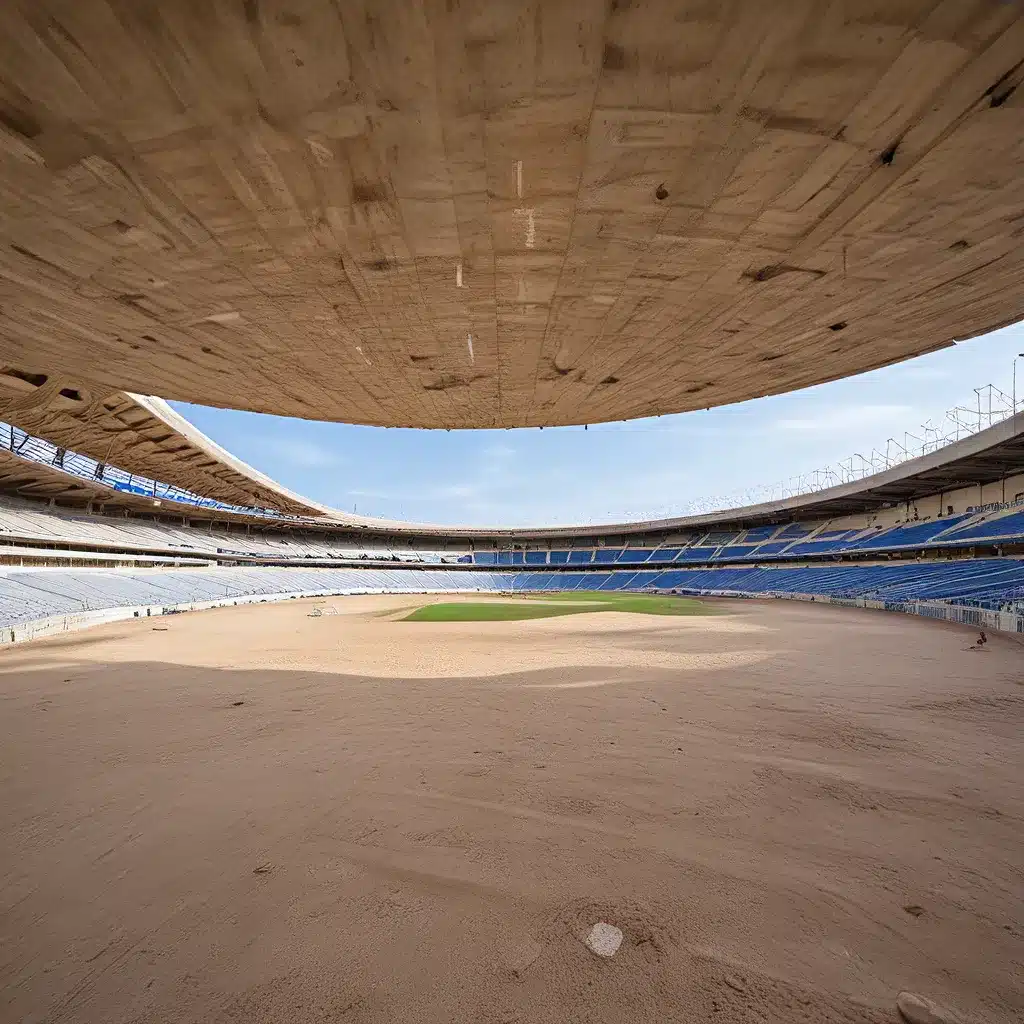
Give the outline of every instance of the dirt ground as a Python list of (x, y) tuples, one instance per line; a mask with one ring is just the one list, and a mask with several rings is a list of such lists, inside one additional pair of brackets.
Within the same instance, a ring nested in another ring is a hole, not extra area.
[[(420, 603), (404, 597), (329, 599), (338, 614), (307, 618), (312, 601), (240, 608), (123, 623), (0, 652), (0, 1021), (261, 1024), (265, 1022), (443, 1022), (447, 1024), (895, 1022), (898, 991), (918, 991), (975, 1023), (1024, 1020), (1024, 649), (999, 636), (972, 652), (973, 632), (908, 617), (786, 602), (735, 602), (724, 616), (689, 618), (606, 613), (516, 622), (411, 624), (386, 613)], [(599, 920), (619, 927), (626, 937), (613, 959), (599, 959), (580, 941)]]

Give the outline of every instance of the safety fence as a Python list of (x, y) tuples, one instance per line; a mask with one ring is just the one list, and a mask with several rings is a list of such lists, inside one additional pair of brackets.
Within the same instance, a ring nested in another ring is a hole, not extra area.
[(82, 610), (0, 627), (0, 646), (58, 635), (112, 622), (251, 604), (277, 603), (289, 600), (363, 595), (406, 594), (413, 593), (426, 595), (456, 593), (480, 593), (479, 588), (425, 588), (415, 591), (392, 589), (384, 587), (364, 587), (360, 588), (330, 588), (284, 592), (272, 594), (239, 595), (211, 600), (155, 605), (135, 605)]
[(926, 602), (911, 602), (899, 610), (914, 614), (981, 628), (1012, 633), (1024, 634), (1024, 615), (1012, 612), (994, 610), (975, 607)]
[(676, 588), (674, 592), (697, 596), (761, 599), (766, 598), (791, 600), (904, 613), (990, 630), (1024, 635), (1024, 615), (1015, 611), (1004, 611), (936, 601), (887, 601), (879, 599), (860, 597), (845, 598), (826, 595), (779, 592), (754, 593), (725, 590), (704, 590)]

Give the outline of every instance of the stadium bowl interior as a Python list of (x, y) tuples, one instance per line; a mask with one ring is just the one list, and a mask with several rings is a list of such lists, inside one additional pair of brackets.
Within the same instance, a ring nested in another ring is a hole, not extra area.
[(0, 668), (5, 934), (0, 1000), (5, 1020), (153, 1024), (166, 1021), (735, 1022), (1021, 1021), (1024, 817), (1021, 671), (1024, 631), (1024, 418), (1018, 414), (871, 476), (777, 501), (686, 517), (577, 527), (419, 524), (344, 513), (293, 491), (232, 455), (167, 404), (168, 400), (345, 423), (446, 429), (563, 426), (699, 410), (831, 381), (969, 340), (1024, 317), (1020, 210), (1024, 201), (1024, 11), (1000, 0), (790, 2), (250, 0), (145, 5), (122, 0), (14, 0), (0, 9)]

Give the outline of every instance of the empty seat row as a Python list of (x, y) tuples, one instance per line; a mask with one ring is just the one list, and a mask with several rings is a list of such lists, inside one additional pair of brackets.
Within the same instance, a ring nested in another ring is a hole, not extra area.
[(843, 598), (868, 597), (890, 602), (933, 600), (1003, 603), (1024, 598), (1024, 559), (991, 558), (927, 563), (754, 567), (735, 566), (685, 569), (531, 570), (520, 571), (392, 568), (306, 569), (277, 567), (158, 570), (19, 570), (0, 573), (0, 627), (89, 610), (123, 607), (168, 606), (274, 594), (358, 592), (462, 592), (674, 589), (694, 593), (723, 591), (755, 595), (807, 594)]
[(964, 514), (920, 522), (852, 529), (824, 529), (817, 532), (810, 526), (791, 524), (782, 529), (773, 525), (739, 534), (711, 533), (700, 535), (693, 544), (682, 548), (618, 548), (606, 547), (544, 551), (513, 552), (476, 552), (472, 558), (478, 565), (543, 565), (640, 564), (644, 563), (736, 561), (741, 560), (762, 561), (767, 559), (936, 547), (969, 547), (982, 540), (1024, 542), (1024, 515), (1024, 511), (985, 518)]

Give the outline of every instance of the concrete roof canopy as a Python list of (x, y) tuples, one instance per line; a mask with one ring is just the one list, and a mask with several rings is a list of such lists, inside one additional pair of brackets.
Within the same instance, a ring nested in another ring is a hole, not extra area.
[(304, 516), (322, 515), (330, 509), (294, 493), (226, 451), (160, 399), (116, 392), (96, 401), (72, 389), (54, 393), (52, 385), (44, 385), (51, 393), (36, 397), (30, 385), (0, 374), (0, 419), (70, 451), (86, 455), (103, 464), (189, 490), (204, 497), (243, 506), (251, 506)]
[[(124, 392), (286, 415), (372, 424), (456, 428), (587, 423), (708, 407), (822, 382), (917, 355), (1018, 319), (1024, 314), (1024, 262), (1019, 211), (1024, 208), (1024, 13), (1002, 0), (738, 0), (734, 3), (483, 0), (415, 5), (389, 0), (137, 4), (124, 0), (11, 0), (0, 14), (0, 419), (42, 427), (63, 400), (102, 420)], [(143, 469), (139, 448), (122, 467)]]

